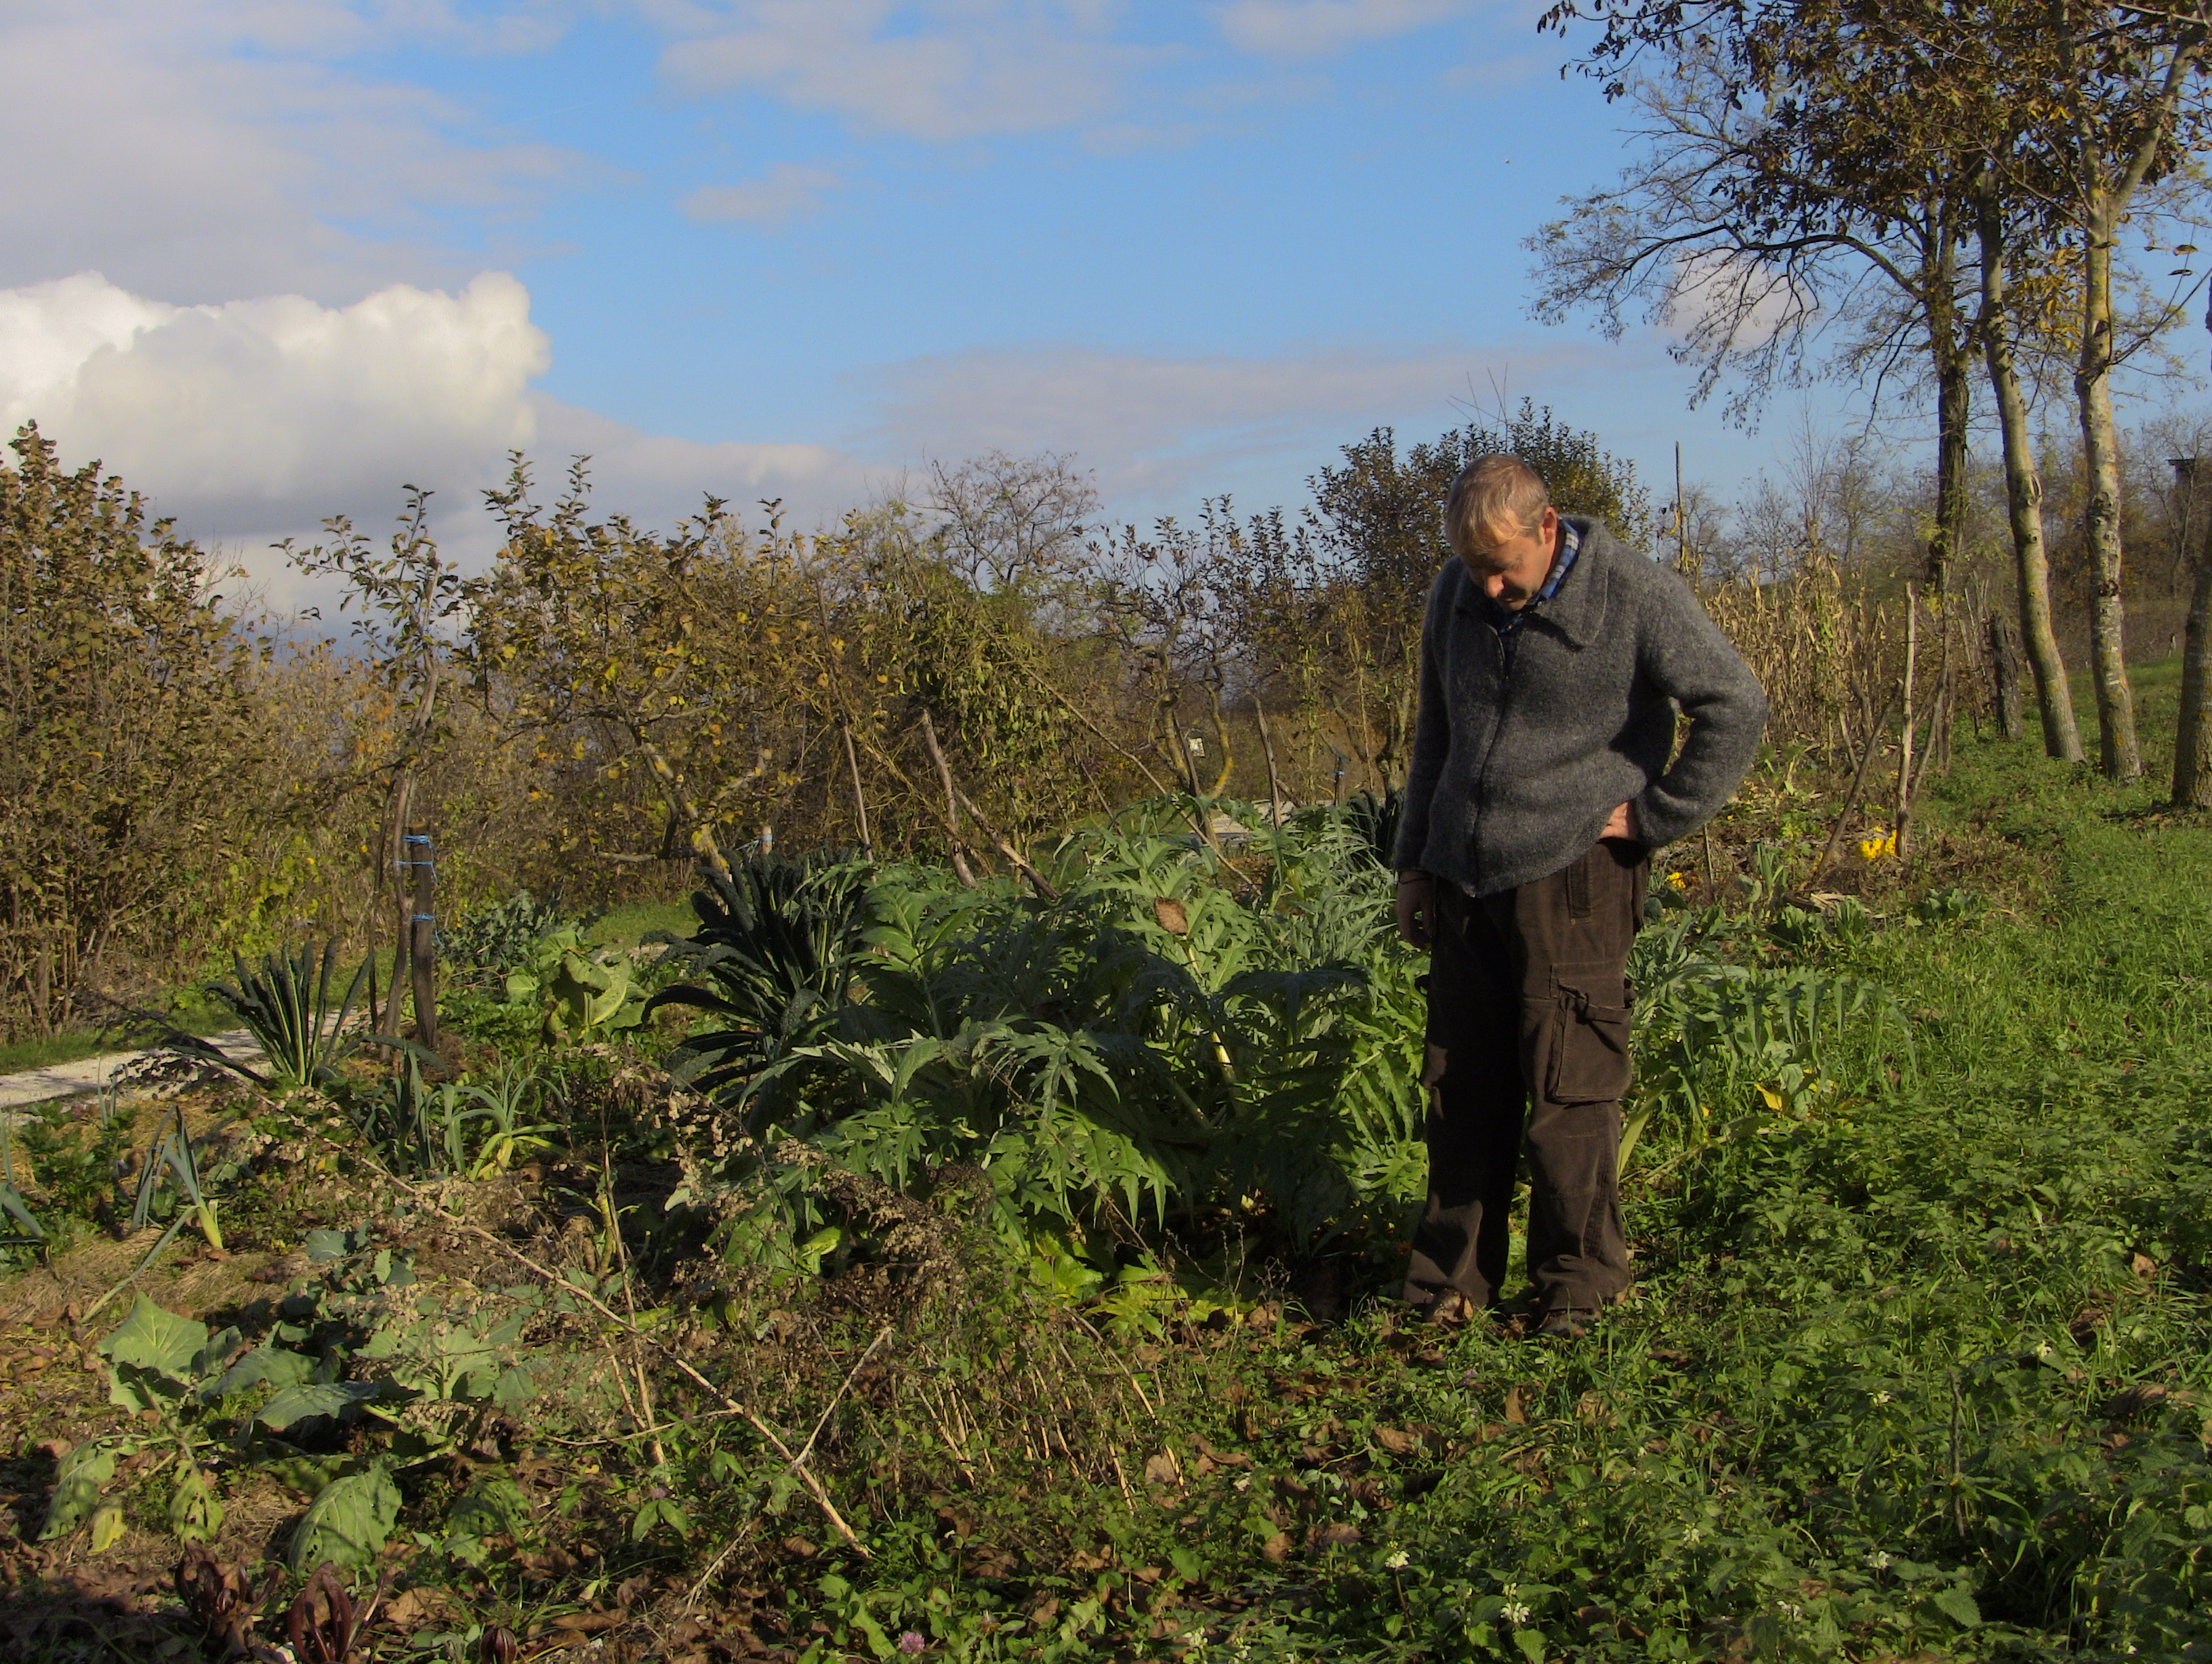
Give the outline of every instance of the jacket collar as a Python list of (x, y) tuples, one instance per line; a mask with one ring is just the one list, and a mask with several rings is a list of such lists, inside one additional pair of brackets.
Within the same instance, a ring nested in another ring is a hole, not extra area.
[[(1601, 633), (1612, 580), (1610, 568), (1618, 556), (1617, 544), (1602, 523), (1592, 517), (1568, 516), (1580, 539), (1580, 552), (1550, 599), (1529, 604), (1528, 622), (1549, 627), (1577, 650), (1591, 646)], [(1483, 598), (1462, 562), (1455, 557), (1450, 563), (1458, 595), (1457, 610), (1479, 618)]]
[(1530, 616), (1533, 622), (1549, 625), (1577, 649), (1587, 647), (1596, 641), (1602, 629), (1611, 583), (1611, 566), (1617, 556), (1614, 541), (1602, 524), (1593, 518), (1569, 517), (1581, 540), (1580, 553), (1551, 599), (1535, 604)]

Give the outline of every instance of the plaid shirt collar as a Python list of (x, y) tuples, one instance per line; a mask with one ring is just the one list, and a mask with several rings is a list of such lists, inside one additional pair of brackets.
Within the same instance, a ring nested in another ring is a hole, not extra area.
[(1559, 544), (1544, 583), (1530, 601), (1519, 609), (1508, 609), (1486, 595), (1481, 598), (1490, 622), (1502, 635), (1513, 635), (1531, 610), (1552, 599), (1576, 562), (1580, 554), (1581, 536), (1573, 525), (1563, 519), (1559, 522)]

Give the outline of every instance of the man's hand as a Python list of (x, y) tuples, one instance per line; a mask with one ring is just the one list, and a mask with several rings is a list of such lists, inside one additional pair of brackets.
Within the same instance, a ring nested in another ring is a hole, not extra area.
[(1601, 841), (1615, 840), (1638, 841), (1632, 803), (1623, 803), (1613, 811), (1600, 835)]
[(1426, 872), (1411, 871), (1399, 874), (1395, 902), (1396, 924), (1402, 940), (1419, 950), (1431, 946), (1435, 902), (1435, 879)]

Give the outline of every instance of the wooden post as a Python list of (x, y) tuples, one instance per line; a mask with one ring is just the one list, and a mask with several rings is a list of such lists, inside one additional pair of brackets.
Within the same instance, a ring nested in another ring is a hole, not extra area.
[(411, 811), (413, 788), (412, 777), (403, 773), (394, 782), (389, 834), (387, 876), (393, 886), (390, 897), (394, 916), (394, 948), (380, 1033), (396, 1040), (399, 1036), (405, 973), (412, 936), (411, 914), (415, 911), (412, 896), (409, 816)]
[(1907, 608), (1905, 654), (1903, 681), (1899, 758), (1893, 830), (1896, 856), (1901, 865), (1908, 858), (1911, 792), (1914, 780), (1915, 686), (1917, 653), (1917, 595), (1914, 585), (1905, 585)]
[(410, 825), (404, 837), (412, 878), (408, 957), (410, 962), (416, 1021), (416, 1039), (424, 1046), (434, 1048), (438, 1037), (434, 987), (434, 853), (428, 831), (420, 825)]

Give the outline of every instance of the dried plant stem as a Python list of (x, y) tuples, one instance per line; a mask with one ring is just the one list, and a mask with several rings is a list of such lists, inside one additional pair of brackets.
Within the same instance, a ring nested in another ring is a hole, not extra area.
[[(1097, 1341), (1108, 1357), (1120, 1370), (1146, 1412), (1156, 1424), (1160, 1420), (1159, 1412), (1152, 1403), (1135, 1376), (1121, 1360), (1118, 1353), (1080, 1313), (1074, 1313), (1075, 1321)], [(1069, 1363), (1071, 1369), (1075, 1368), (1071, 1357)]]
[(1016, 870), (1022, 873), (1039, 896), (1048, 901), (1057, 899), (1058, 891), (994, 825), (969, 797), (957, 786), (941, 749), (931, 716), (926, 709), (921, 714), (921, 727), (925, 743), (952, 808), (949, 818), (957, 822), (957, 812), (963, 810)]
[(1869, 724), (1867, 739), (1860, 755), (1855, 773), (1822, 853), (1807, 880), (1808, 889), (1824, 874), (1833, 859), (1844, 836), (1850, 816), (1857, 803), (1873, 760), (1881, 747), (1890, 709), (1887, 705), (1879, 717)]
[(858, 758), (849, 722), (841, 718), (840, 729), (848, 766), (860, 834), (860, 847), (864, 853), (872, 853), (872, 841), (865, 794)]
[(860, 1371), (877, 1351), (894, 1333), (892, 1327), (887, 1325), (878, 1332), (848, 1372), (838, 1390), (815, 1424), (803, 1447), (793, 1460), (795, 1463), (804, 1463), (811, 1454), (822, 1431), (854, 1384)]
[(605, 1304), (594, 1292), (536, 1260), (491, 1233), (447, 1212), (438, 1198), (388, 1172), (385, 1177), (397, 1188), (434, 1208), (450, 1226), (484, 1242), (557, 1287), (582, 1299), (602, 1316), (656, 1350), (698, 1387), (755, 1429), (772, 1447), (805, 1487), (828, 1521), (850, 1547), (865, 1558), (873, 1558), (836, 1507), (818, 1478), (791, 1450), (786, 1441), (764, 1419), (718, 1388), (676, 1351)]
[(1263, 706), (1255, 695), (1253, 700), (1253, 708), (1264, 754), (1269, 792), (1269, 822), (1272, 829), (1280, 830), (1282, 801), (1275, 751)]

